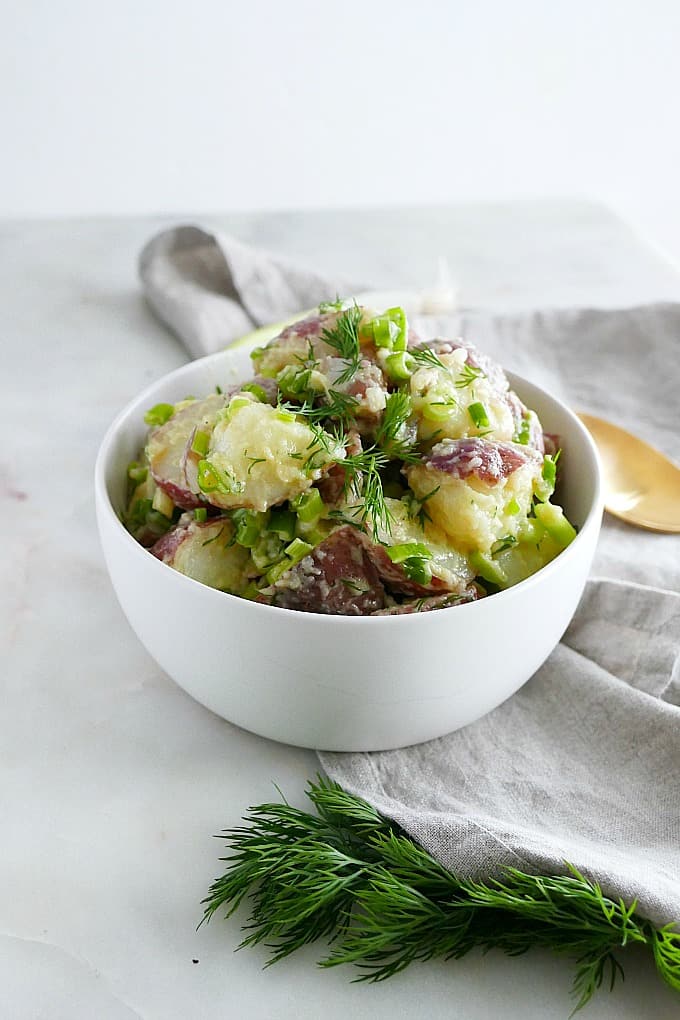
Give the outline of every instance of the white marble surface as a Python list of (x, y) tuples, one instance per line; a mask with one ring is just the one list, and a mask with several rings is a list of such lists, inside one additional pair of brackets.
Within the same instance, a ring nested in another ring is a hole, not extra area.
[[(217, 921), (196, 931), (201, 899), (218, 870), (221, 845), (211, 834), (236, 823), (248, 804), (274, 798), (273, 780), (297, 803), (317, 764), (312, 753), (272, 744), (228, 725), (188, 699), (150, 660), (127, 625), (105, 574), (95, 529), (90, 478), (97, 445), (113, 414), (144, 384), (185, 360), (179, 345), (148, 315), (137, 290), (134, 259), (141, 244), (164, 221), (138, 219), (1, 225), (2, 357), (0, 516), (5, 543), (1, 572), (3, 692), (0, 720), (0, 988), (0, 1017), (15, 1020), (184, 1020), (218, 1016), (268, 1018), (391, 1018), (395, 1016), (563, 1018), (569, 1013), (569, 964), (539, 952), (514, 960), (495, 955), (421, 965), (380, 986), (352, 986), (349, 971), (315, 969), (316, 948), (263, 973), (264, 953), (234, 953), (238, 926)], [(529, 204), (399, 212), (292, 214), (212, 218), (248, 240), (352, 273), (358, 281), (378, 286), (428, 284), (439, 253), (451, 259), (467, 305), (519, 308), (529, 305), (622, 305), (680, 298), (680, 278), (601, 208), (579, 204)], [(646, 955), (627, 955), (625, 985), (594, 1000), (587, 1017), (664, 1020), (678, 1015), (678, 1000), (659, 982)]]

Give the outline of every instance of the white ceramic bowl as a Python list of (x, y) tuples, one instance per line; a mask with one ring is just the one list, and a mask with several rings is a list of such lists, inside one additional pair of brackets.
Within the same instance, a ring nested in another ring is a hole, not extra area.
[(316, 615), (261, 605), (206, 587), (163, 564), (133, 540), (116, 515), (124, 504), (127, 462), (135, 458), (146, 434), (142, 416), (148, 406), (212, 392), (217, 382), (224, 387), (251, 374), (248, 350), (238, 349), (194, 361), (154, 383), (124, 409), (108, 430), (100, 448), (95, 471), (96, 508), (102, 545), (114, 588), (131, 626), (154, 659), (188, 693), (217, 714), (257, 734), (296, 745), (342, 751), (388, 749), (428, 740), (472, 722), (507, 699), (538, 669), (559, 640), (574, 613), (590, 568), (600, 528), (602, 509), (599, 461), (591, 438), (574, 414), (556, 399), (523, 379), (510, 375), (510, 381), (524, 402), (537, 411), (546, 430), (560, 435), (565, 450), (562, 484), (564, 508), (580, 534), (562, 554), (532, 577), (499, 594), (447, 610), (412, 615), (370, 618)]

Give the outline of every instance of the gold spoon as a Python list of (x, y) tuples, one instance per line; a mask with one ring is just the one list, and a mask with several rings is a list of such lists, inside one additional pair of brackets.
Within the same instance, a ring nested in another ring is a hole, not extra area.
[(602, 460), (605, 497), (605, 507), (609, 513), (633, 525), (654, 531), (680, 533), (680, 467), (651, 445), (614, 424), (589, 414), (579, 413), (579, 417), (594, 439)]

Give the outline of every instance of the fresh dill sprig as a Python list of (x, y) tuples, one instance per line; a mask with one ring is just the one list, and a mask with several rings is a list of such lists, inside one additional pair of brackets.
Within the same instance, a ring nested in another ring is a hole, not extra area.
[(425, 505), (429, 499), (433, 497), (439, 490), (440, 486), (438, 485), (420, 498), (416, 497), (415, 493), (411, 493), (411, 497), (408, 503), (408, 517), (413, 520), (417, 519), (419, 523), (421, 530), (425, 531), (425, 521), (431, 522), (432, 519)]
[(348, 455), (339, 462), (345, 471), (345, 493), (354, 483), (358, 483), (360, 494), (360, 503), (347, 509), (356, 512), (358, 520), (363, 528), (370, 524), (372, 535), (375, 541), (379, 541), (379, 536), (383, 531), (391, 535), (392, 516), (386, 504), (380, 470), (389, 464), (389, 456), (377, 447), (373, 446), (356, 454)]
[(338, 448), (344, 447), (346, 438), (341, 426), (335, 425), (329, 430), (313, 420), (308, 420), (307, 425), (312, 434), (312, 438), (306, 448), (307, 457), (303, 466), (303, 470), (313, 472), (322, 467), (329, 461), (344, 464), (344, 460), (337, 457)]
[(458, 378), (455, 383), (456, 388), (461, 389), (471, 385), (476, 380), (481, 377), (486, 377), (482, 369), (465, 362), (462, 368)]
[(414, 360), (418, 364), (423, 367), (436, 368), (447, 373), (449, 371), (433, 350), (426, 348), (411, 348), (408, 353)]
[(415, 428), (413, 436), (408, 434), (407, 424), (412, 412), (412, 403), (409, 394), (403, 390), (396, 390), (387, 397), (383, 415), (375, 435), (375, 444), (387, 453), (389, 457), (414, 462), (420, 459), (414, 451), (415, 439)]
[(324, 393), (320, 395), (321, 403), (307, 397), (299, 404), (288, 401), (279, 403), (279, 409), (303, 416), (306, 420), (317, 422), (330, 419), (346, 424), (355, 416), (359, 401), (353, 396), (331, 388)]
[(321, 340), (334, 349), (340, 357), (347, 363), (345, 368), (336, 381), (340, 385), (350, 380), (357, 373), (361, 359), (359, 335), (359, 325), (363, 314), (361, 309), (358, 305), (354, 304), (339, 315), (334, 325), (324, 328), (321, 333)]
[(358, 981), (381, 981), (398, 973), (414, 962), (433, 958), (458, 959), (477, 947), (517, 955), (538, 946), (575, 959), (574, 1012), (582, 1008), (605, 982), (612, 988), (623, 972), (616, 952), (633, 943), (651, 947), (660, 976), (674, 989), (680, 992), (680, 932), (670, 925), (658, 929), (636, 913), (636, 905), (606, 897), (598, 885), (567, 864), (565, 874), (557, 876), (530, 875), (509, 867), (501, 878), (484, 881), (459, 880), (398, 827), (365, 802), (322, 776), (306, 790), (317, 813), (309, 813), (283, 802), (252, 807), (243, 825), (225, 831), (227, 871), (214, 881), (204, 902), (204, 922), (223, 909), (229, 918), (247, 897), (253, 909), (240, 947), (266, 944), (272, 952), (270, 964), (323, 937), (333, 946), (321, 963), (325, 968), (353, 962), (361, 971)]

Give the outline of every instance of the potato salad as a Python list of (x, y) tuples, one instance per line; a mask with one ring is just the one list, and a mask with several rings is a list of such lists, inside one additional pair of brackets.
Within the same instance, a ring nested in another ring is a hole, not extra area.
[(414, 334), (401, 307), (379, 313), (337, 300), (285, 329), (266, 346), (252, 351), (253, 377), (237, 387), (150, 408), (144, 417), (149, 429), (146, 445), (128, 469), (128, 499), (123, 521), (134, 538), (165, 564), (203, 584), (257, 602), (304, 612), (347, 615), (395, 615), (449, 608), (496, 593), (530, 576), (560, 553), (575, 538), (576, 531), (552, 498), (558, 478), (559, 438), (544, 434), (539, 418), (512, 392), (503, 369), (465, 340), (422, 340)]

